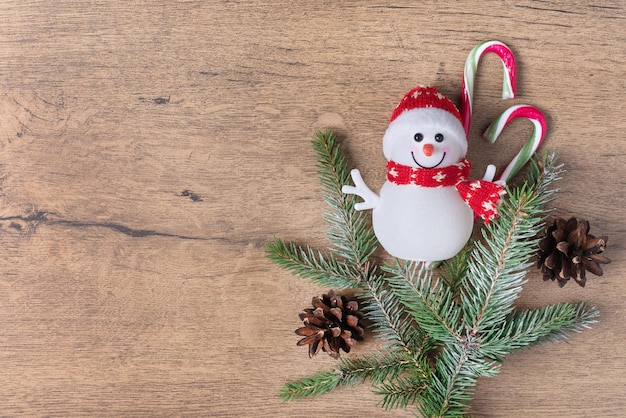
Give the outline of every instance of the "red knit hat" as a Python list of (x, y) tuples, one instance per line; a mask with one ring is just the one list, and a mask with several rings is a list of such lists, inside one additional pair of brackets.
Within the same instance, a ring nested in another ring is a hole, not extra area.
[(442, 109), (450, 113), (458, 119), (462, 123), (459, 111), (453, 102), (438, 92), (435, 87), (430, 87), (418, 86), (407, 93), (396, 107), (390, 118), (390, 123), (394, 121), (399, 115), (406, 111), (418, 108), (429, 108), (429, 107)]

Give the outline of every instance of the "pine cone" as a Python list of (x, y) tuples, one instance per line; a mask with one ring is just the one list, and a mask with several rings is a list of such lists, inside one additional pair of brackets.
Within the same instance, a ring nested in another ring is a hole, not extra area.
[(606, 248), (607, 236), (598, 237), (588, 234), (590, 226), (589, 222), (572, 217), (566, 221), (560, 218), (555, 220), (553, 224), (547, 228), (545, 236), (539, 241), (538, 266), (542, 271), (545, 279), (557, 280), (562, 288), (571, 277), (581, 286), (584, 287), (586, 282), (586, 271), (599, 276), (604, 274), (600, 264), (607, 264), (611, 261), (605, 256), (601, 254)]
[(296, 334), (304, 337), (296, 345), (309, 345), (309, 357), (314, 358), (321, 349), (335, 359), (339, 358), (341, 349), (348, 354), (352, 346), (356, 344), (356, 340), (362, 340), (364, 331), (358, 324), (363, 315), (358, 309), (358, 303), (354, 301), (347, 302), (345, 297), (337, 295), (333, 289), (321, 298), (315, 296), (312, 301), (313, 308), (305, 309), (303, 313), (299, 314), (300, 319), (304, 322), (304, 326), (296, 330)]

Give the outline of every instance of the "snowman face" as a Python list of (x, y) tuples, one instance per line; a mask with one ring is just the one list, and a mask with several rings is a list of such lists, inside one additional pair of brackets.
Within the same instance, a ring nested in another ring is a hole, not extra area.
[(456, 163), (467, 153), (467, 141), (462, 125), (451, 113), (437, 108), (421, 108), (409, 110), (403, 113), (390, 123), (383, 139), (383, 151), (386, 158), (400, 164), (418, 168), (436, 168), (448, 166)]

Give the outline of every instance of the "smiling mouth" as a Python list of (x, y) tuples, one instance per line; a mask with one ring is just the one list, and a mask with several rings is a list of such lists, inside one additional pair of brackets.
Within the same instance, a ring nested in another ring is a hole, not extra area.
[(430, 169), (435, 168), (440, 165), (443, 161), (446, 155), (445, 151), (440, 161), (436, 164), (433, 166), (427, 167), (422, 165), (418, 163), (415, 157), (413, 152), (411, 150), (411, 154), (414, 161), (420, 168)]

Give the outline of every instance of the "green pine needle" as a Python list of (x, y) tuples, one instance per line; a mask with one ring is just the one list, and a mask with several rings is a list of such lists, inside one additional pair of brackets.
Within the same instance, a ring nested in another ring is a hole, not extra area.
[(342, 192), (342, 187), (350, 183), (350, 174), (344, 155), (336, 141), (336, 136), (330, 131), (317, 132), (312, 143), (313, 147), (317, 153), (318, 161), (318, 168), (324, 199), (328, 206), (324, 217), (329, 227), (328, 238), (332, 245), (331, 250), (339, 256), (344, 258), (359, 268), (365, 265), (372, 253), (376, 250), (377, 242), (373, 231), (370, 227), (365, 213), (353, 210), (357, 198), (353, 195), (347, 195)]
[(453, 343), (459, 340), (461, 333), (460, 309), (454, 298), (453, 294), (443, 281), (433, 277), (433, 272), (425, 267), (423, 263), (408, 262), (402, 263), (396, 260), (396, 264), (392, 267), (386, 267), (385, 270), (392, 275), (386, 278), (396, 296), (404, 306), (404, 310), (408, 312), (425, 332), (433, 338), (444, 343)]
[(361, 273), (342, 260), (338, 260), (331, 254), (325, 255), (308, 247), (301, 247), (293, 243), (285, 242), (276, 238), (273, 243), (267, 245), (267, 251), (268, 257), (278, 265), (291, 272), (322, 286), (341, 289), (359, 286), (358, 285)]
[(533, 167), (544, 166), (550, 167), (550, 171), (545, 171), (543, 175), (531, 171), (530, 179), (517, 189), (507, 189), (508, 197), (499, 209), (499, 217), (482, 231), (484, 242), (477, 242), (471, 254), (467, 272), (462, 287), (461, 300), (467, 324), (474, 333), (480, 333), (502, 322), (513, 309), (513, 303), (518, 297), (523, 285), (530, 258), (536, 251), (537, 234), (542, 230), (545, 213), (542, 208), (550, 200), (552, 193), (548, 186), (560, 175), (560, 170), (554, 166), (554, 156), (547, 156), (542, 163), (533, 162)]
[(366, 288), (366, 292), (359, 293), (358, 296), (363, 299), (361, 310), (366, 316), (371, 323), (370, 328), (377, 333), (378, 337), (392, 344), (396, 344), (409, 351), (409, 343), (412, 337), (413, 324), (409, 321), (405, 321), (403, 307), (398, 299), (392, 296), (393, 295), (385, 285), (382, 276), (376, 276), (371, 278), (368, 282), (363, 284)]
[(376, 386), (375, 393), (383, 397), (378, 405), (387, 410), (398, 408), (404, 408), (416, 402), (421, 394), (427, 389), (426, 382), (411, 375), (404, 377), (400, 377), (389, 380)]
[(285, 383), (279, 393), (280, 396), (283, 401), (289, 401), (309, 397), (316, 397), (331, 391), (341, 384), (342, 380), (342, 374), (335, 371), (323, 371), (311, 376), (294, 381)]
[(328, 392), (339, 386), (352, 386), (363, 382), (368, 379), (374, 384), (382, 384), (386, 381), (396, 379), (399, 375), (407, 370), (412, 370), (413, 361), (402, 354), (387, 352), (372, 353), (368, 356), (364, 356), (351, 359), (340, 359), (336, 369), (331, 371), (323, 371), (311, 376), (285, 383), (279, 393), (284, 402), (307, 397), (316, 397)]
[(493, 330), (485, 334), (480, 345), (480, 350), (486, 357), (498, 360), (513, 350), (535, 345), (547, 341), (554, 342), (568, 338), (570, 332), (579, 332), (596, 322), (600, 312), (583, 301), (576, 304), (566, 303), (546, 306), (538, 309), (524, 310), (509, 315), (504, 327)]
[(457, 255), (443, 263), (440, 268), (441, 279), (443, 280), (445, 284), (450, 290), (455, 297), (459, 294), (464, 276), (466, 276), (468, 267), (467, 264), (469, 257), (474, 246), (470, 243), (463, 248)]
[(339, 360), (338, 370), (342, 375), (343, 379), (346, 384), (353, 384), (362, 383), (368, 379), (373, 384), (381, 384), (387, 380), (392, 380), (408, 370), (413, 370), (414, 362), (412, 358), (408, 358), (407, 353), (399, 352), (371, 352), (369, 356), (363, 356), (352, 358), (343, 358)]

